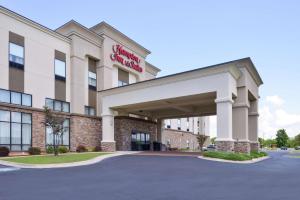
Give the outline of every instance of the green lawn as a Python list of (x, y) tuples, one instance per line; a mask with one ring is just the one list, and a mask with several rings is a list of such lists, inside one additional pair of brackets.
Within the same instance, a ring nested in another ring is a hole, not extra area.
[(59, 156), (49, 155), (28, 156), (18, 157), (1, 158), (1, 160), (12, 162), (27, 164), (52, 164), (65, 163), (69, 163), (83, 161), (95, 158), (96, 157), (109, 154), (110, 153), (96, 152), (88, 152), (86, 153), (74, 153), (60, 154)]
[(253, 158), (257, 158), (266, 156), (268, 155), (264, 152), (251, 152), (250, 154), (242, 153), (233, 153), (229, 152), (213, 151), (207, 151), (209, 152), (204, 152), (203, 155), (205, 157), (217, 158), (227, 160), (237, 161), (241, 161), (252, 160)]

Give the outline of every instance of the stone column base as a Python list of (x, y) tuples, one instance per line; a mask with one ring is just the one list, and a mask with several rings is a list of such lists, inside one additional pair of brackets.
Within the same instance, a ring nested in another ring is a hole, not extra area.
[(217, 151), (221, 151), (232, 152), (234, 149), (234, 141), (217, 141), (215, 142)]
[(258, 151), (259, 149), (260, 143), (258, 142), (250, 142), (250, 151)]
[(116, 143), (114, 142), (101, 142), (101, 150), (105, 152), (112, 152), (116, 151)]
[(234, 144), (234, 151), (238, 153), (250, 153), (250, 142), (246, 141), (235, 141)]

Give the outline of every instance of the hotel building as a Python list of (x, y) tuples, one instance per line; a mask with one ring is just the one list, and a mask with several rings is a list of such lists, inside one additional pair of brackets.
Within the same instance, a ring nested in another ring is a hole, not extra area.
[(52, 143), (53, 139), (52, 131), (43, 125), (45, 117), (42, 107), (46, 106), (54, 111), (56, 115), (64, 117), (64, 131), (59, 142), (74, 151), (79, 144), (89, 147), (101, 146), (103, 151), (127, 150), (150, 150), (157, 149), (157, 144), (177, 148), (197, 149), (196, 134), (209, 134), (209, 121), (207, 116), (217, 115), (217, 146), (219, 150), (248, 152), (252, 149), (257, 148), (257, 117), (258, 87), (263, 83), (251, 60), (247, 58), (158, 78), (156, 77), (160, 69), (147, 62), (146, 58), (151, 52), (113, 27), (106, 23), (102, 22), (90, 28), (84, 26), (73, 20), (68, 22), (55, 30), (50, 29), (3, 7), (0, 7), (0, 139), (0, 145), (9, 147), (13, 151), (26, 151), (30, 146), (39, 147), (43, 150)]

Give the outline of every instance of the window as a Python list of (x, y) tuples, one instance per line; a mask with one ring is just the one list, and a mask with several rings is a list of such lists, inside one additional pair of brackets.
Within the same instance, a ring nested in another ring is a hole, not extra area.
[(181, 120), (179, 119), (177, 119), (177, 124), (178, 130), (181, 130)]
[(55, 111), (62, 112), (70, 112), (70, 104), (69, 102), (59, 101), (61, 100), (56, 100), (48, 98), (46, 98), (45, 106)]
[(89, 88), (92, 89), (96, 90), (97, 84), (96, 73), (89, 71), (88, 74), (88, 80)]
[(10, 67), (16, 67), (14, 68), (24, 69), (24, 47), (10, 42), (9, 45), (9, 59)]
[(86, 106), (85, 107), (85, 113), (86, 115), (95, 116), (96, 112), (94, 107)]
[(32, 118), (31, 114), (18, 112), (12, 112), (8, 111), (0, 110), (0, 146), (4, 146), (8, 147), (11, 151), (27, 151), (31, 144), (32, 122)]
[(171, 120), (169, 119), (167, 120), (166, 121), (166, 126), (167, 128), (171, 128)]
[(118, 83), (119, 88), (121, 86), (129, 85), (127, 84), (129, 83), (124, 82), (119, 80)]
[(124, 86), (129, 84), (129, 73), (123, 70), (119, 69), (118, 70), (118, 86), (121, 87), (119, 86)]
[(150, 150), (150, 134), (148, 133), (139, 132), (135, 131), (132, 131), (131, 140), (131, 150), (136, 151), (141, 151)]
[(8, 90), (0, 89), (0, 102), (8, 103), (13, 104), (27, 106), (31, 107), (32, 105), (32, 96), (28, 94), (12, 91)]
[(55, 60), (55, 78), (61, 80), (65, 80), (66, 76), (66, 63), (63, 61), (56, 59)]
[[(59, 136), (58, 140), (58, 144), (61, 146), (65, 146), (69, 147), (70, 143), (70, 120), (68, 119), (66, 119), (63, 124), (63, 131)], [(51, 128), (47, 127), (46, 130), (46, 145), (53, 145), (53, 141), (54, 137), (53, 136), (53, 132)]]

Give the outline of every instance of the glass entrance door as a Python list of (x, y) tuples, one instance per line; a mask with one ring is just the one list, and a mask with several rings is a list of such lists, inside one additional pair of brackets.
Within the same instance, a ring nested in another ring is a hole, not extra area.
[(150, 150), (150, 134), (148, 133), (146, 133), (135, 131), (132, 132), (131, 141), (131, 150), (134, 151), (145, 151)]

